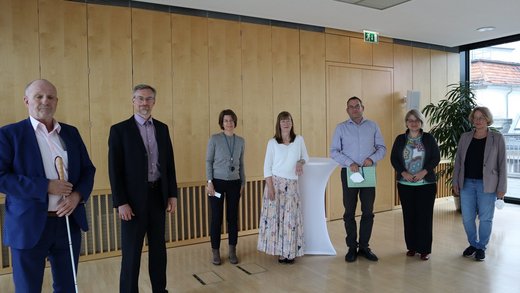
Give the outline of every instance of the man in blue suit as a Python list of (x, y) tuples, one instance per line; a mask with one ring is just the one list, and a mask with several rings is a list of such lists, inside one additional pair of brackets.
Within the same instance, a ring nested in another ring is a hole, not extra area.
[(118, 210), (121, 221), (121, 240), (122, 258), (120, 278), (120, 293), (131, 293), (138, 292), (138, 282), (142, 249), (145, 234), (148, 238), (149, 266), (149, 274), (153, 293), (167, 292), (165, 230), (165, 212), (174, 212), (177, 204), (177, 185), (173, 149), (167, 125), (152, 117), (152, 112), (156, 99), (156, 90), (149, 85), (141, 84), (135, 86), (133, 90), (133, 97), (134, 115), (123, 121), (112, 126), (110, 130), (109, 141), (109, 174), (114, 205)]
[[(84, 204), (89, 197), (93, 187), (95, 168), (92, 163), (78, 131), (75, 127), (62, 123), (58, 123), (54, 117), (58, 102), (57, 91), (54, 85), (48, 81), (43, 79), (30, 82), (25, 89), (24, 103), (29, 111), (29, 118), (0, 128), (0, 192), (6, 193), (5, 211), (4, 243), (10, 247), (12, 254), (13, 276), (16, 292), (41, 292), (46, 258), (51, 262), (54, 292), (74, 292), (75, 288), (65, 216), (69, 216), (74, 262), (77, 269), (81, 240), (81, 230), (88, 231), (88, 226)], [(60, 180), (55, 162), (57, 156), (63, 159), (65, 180)]]

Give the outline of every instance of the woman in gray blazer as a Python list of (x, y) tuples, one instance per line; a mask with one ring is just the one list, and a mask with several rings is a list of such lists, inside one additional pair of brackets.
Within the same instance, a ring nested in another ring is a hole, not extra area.
[[(503, 198), (507, 190), (506, 152), (504, 138), (500, 133), (491, 131), (489, 127), (493, 122), (492, 114), (487, 107), (476, 107), (470, 114), (469, 119), (473, 124), (474, 130), (464, 133), (459, 140), (454, 169), (453, 180), (453, 190), (456, 195), (460, 194), (463, 223), (470, 246), (464, 250), (463, 256), (468, 257), (474, 256), (477, 261), (483, 261), (485, 257), (485, 252), (491, 233), (496, 198)], [(476, 222), (477, 214), (479, 221), (478, 230)]]

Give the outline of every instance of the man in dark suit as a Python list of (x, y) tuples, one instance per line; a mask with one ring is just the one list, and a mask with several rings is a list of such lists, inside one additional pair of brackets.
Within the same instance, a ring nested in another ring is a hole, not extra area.
[[(58, 123), (54, 117), (58, 102), (57, 91), (54, 85), (46, 80), (34, 80), (25, 89), (24, 103), (28, 109), (30, 118), (0, 128), (0, 192), (6, 193), (5, 214), (4, 243), (11, 247), (14, 283), (16, 292), (41, 292), (46, 258), (50, 260), (52, 270), (54, 292), (74, 292), (75, 288), (65, 216), (70, 216), (69, 220), (75, 267), (77, 268), (81, 242), (81, 230), (88, 231), (88, 226), (84, 204), (89, 197), (93, 187), (95, 168), (90, 160), (85, 146), (76, 127), (62, 123)], [(62, 157), (65, 169), (65, 179), (60, 181), (54, 159), (58, 156)]]
[(134, 115), (128, 119), (112, 126), (110, 130), (109, 141), (109, 174), (114, 205), (118, 210), (121, 221), (121, 234), (122, 258), (120, 280), (120, 292), (138, 292), (138, 281), (142, 248), (145, 234), (147, 235), (149, 251), (149, 272), (153, 292), (166, 292), (165, 210), (170, 213), (175, 210), (177, 202), (177, 186), (174, 161), (173, 149), (167, 125), (151, 117), (152, 108), (155, 104), (156, 91), (152, 86), (140, 84), (134, 87), (133, 96)]

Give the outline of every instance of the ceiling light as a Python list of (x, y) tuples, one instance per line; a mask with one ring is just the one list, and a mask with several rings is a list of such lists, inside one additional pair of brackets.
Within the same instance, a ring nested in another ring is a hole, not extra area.
[(495, 27), (493, 26), (484, 26), (486, 27), (481, 27), (477, 29), (475, 29), (479, 32), (484, 32), (491, 31), (495, 30)]

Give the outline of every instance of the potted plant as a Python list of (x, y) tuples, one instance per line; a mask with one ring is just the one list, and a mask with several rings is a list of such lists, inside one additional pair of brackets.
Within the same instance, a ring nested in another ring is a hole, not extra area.
[[(436, 104), (431, 103), (424, 107), (423, 113), (430, 123), (431, 128), (429, 132), (434, 136), (439, 145), (441, 157), (450, 161), (445, 168), (437, 173), (437, 178), (446, 175), (447, 181), (445, 183), (451, 186), (453, 174), (455, 157), (459, 140), (462, 134), (472, 129), (472, 124), (468, 117), (470, 113), (477, 105), (474, 91), (470, 83), (466, 82), (448, 85), (448, 91), (444, 98)], [(454, 195), (456, 209), (460, 212), (460, 198)]]

